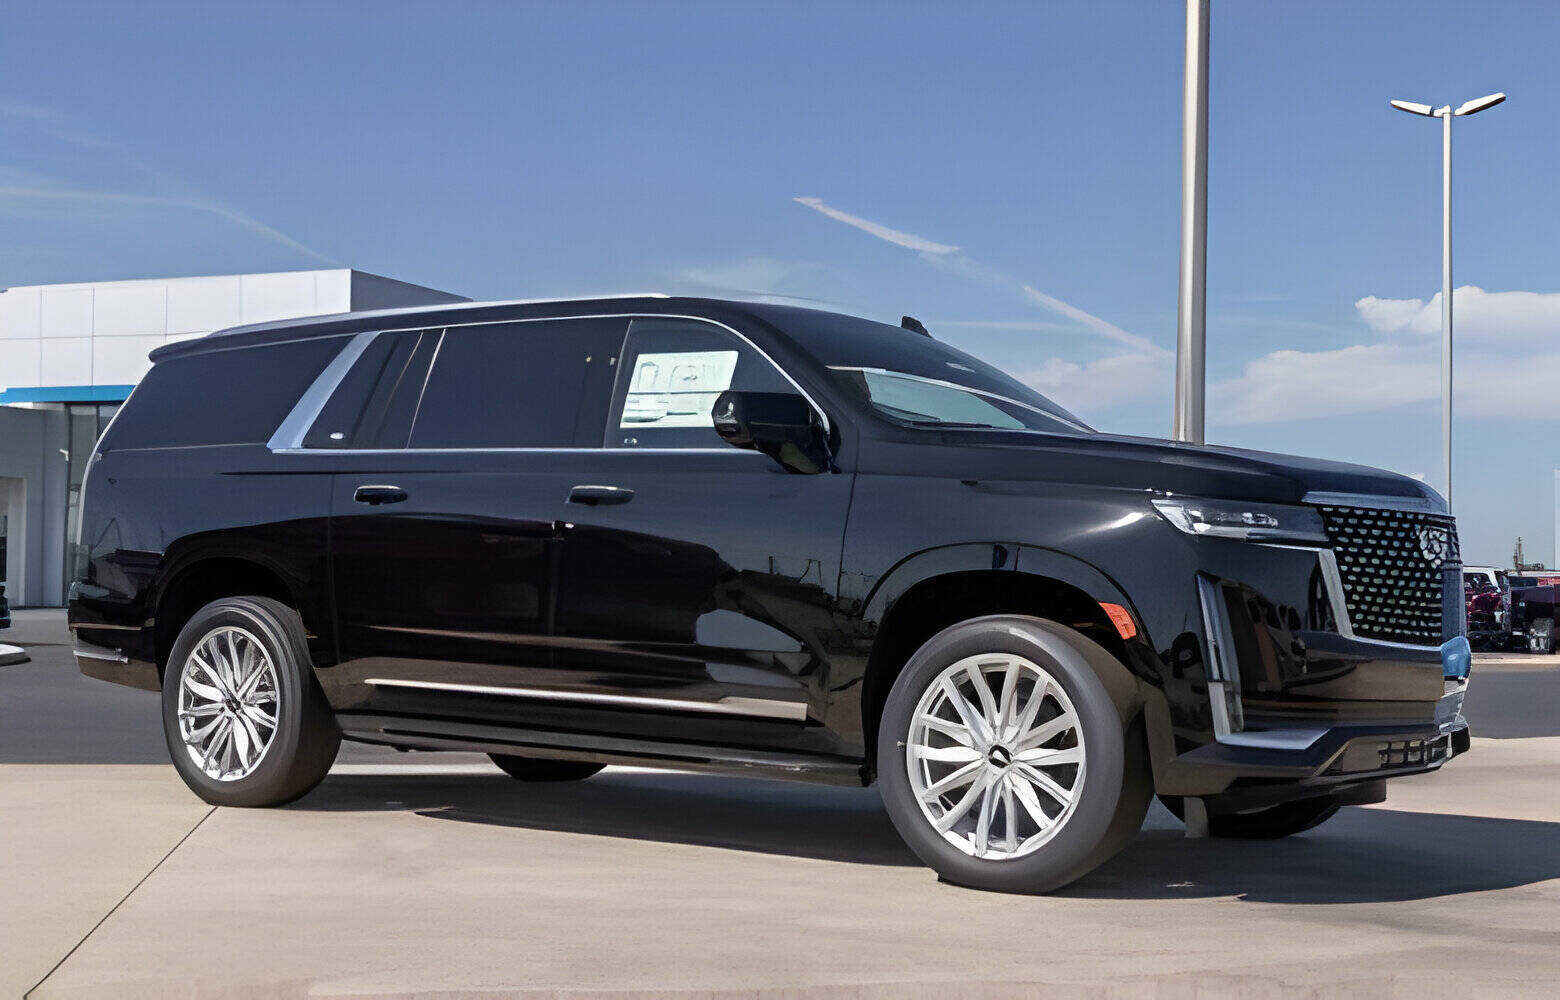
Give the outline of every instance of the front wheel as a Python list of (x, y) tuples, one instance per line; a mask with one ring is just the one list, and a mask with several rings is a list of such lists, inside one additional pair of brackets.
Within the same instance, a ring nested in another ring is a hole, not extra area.
[(1056, 624), (1032, 618), (1003, 616), (969, 620), (934, 636), (912, 657), (890, 692), (880, 723), (877, 761), (884, 802), (897, 830), (916, 854), (948, 881), (976, 888), (1025, 893), (1048, 892), (1074, 881), (1118, 852), (1138, 830), (1152, 793), (1146, 749), (1139, 727), (1124, 727), (1122, 712), (1093, 664), (1109, 670), (1115, 661), (1087, 638)]
[(171, 651), (164, 676), (162, 701), (165, 738), (175, 767), (187, 785), (208, 803), (231, 806), (273, 806), (293, 800), (314, 788), (326, 775), (340, 746), (340, 732), (314, 674), (298, 612), (274, 600), (255, 596), (224, 598), (203, 606), (184, 626)]

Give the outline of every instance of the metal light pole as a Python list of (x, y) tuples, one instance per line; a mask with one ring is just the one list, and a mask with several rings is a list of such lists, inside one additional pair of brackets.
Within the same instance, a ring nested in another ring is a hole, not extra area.
[(1175, 400), (1172, 436), (1176, 441), (1204, 444), (1207, 175), (1207, 131), (1209, 0), (1187, 0), (1183, 109), (1182, 201)]
[(1441, 118), (1443, 123), (1443, 204), (1442, 323), (1442, 387), (1443, 459), (1445, 475), (1445, 498), (1450, 509), (1452, 498), (1453, 337), (1452, 218), (1452, 122), (1454, 117), (1471, 115), (1500, 103), (1506, 99), (1502, 92), (1464, 103), (1454, 111), (1449, 105), (1437, 109), (1429, 105), (1396, 100), (1390, 102), (1394, 108), (1417, 115)]

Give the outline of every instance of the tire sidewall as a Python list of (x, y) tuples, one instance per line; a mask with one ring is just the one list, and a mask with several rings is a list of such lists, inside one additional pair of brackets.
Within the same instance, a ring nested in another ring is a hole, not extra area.
[[(877, 762), (882, 795), (892, 821), (913, 852), (948, 881), (972, 887), (1013, 892), (1045, 892), (1072, 881), (1092, 868), (1098, 847), (1105, 840), (1122, 793), (1125, 764), (1125, 739), (1121, 714), (1101, 680), (1063, 628), (1035, 619), (1005, 616), (964, 621), (932, 637), (906, 664), (887, 699), (879, 728)], [(1071, 816), (1050, 840), (1030, 854), (1011, 860), (982, 860), (966, 854), (943, 838), (926, 820), (910, 784), (904, 749), (912, 716), (928, 684), (952, 664), (969, 656), (1000, 653), (1021, 655), (1046, 670), (1065, 691), (1079, 719), (1086, 756), (1084, 788)]]
[[(165, 737), (173, 764), (187, 784), (208, 802), (227, 805), (266, 805), (294, 796), (290, 784), (303, 741), (308, 685), (313, 680), (305, 649), (300, 649), (301, 639), (268, 604), (249, 598), (226, 598), (210, 603), (192, 616), (181, 631), (169, 655), (162, 688), (162, 712)], [(228, 625), (244, 629), (263, 644), (275, 667), (278, 688), (277, 727), (263, 758), (252, 773), (240, 779), (221, 782), (208, 776), (189, 757), (180, 733), (178, 717), (179, 687), (190, 654), (212, 630)]]

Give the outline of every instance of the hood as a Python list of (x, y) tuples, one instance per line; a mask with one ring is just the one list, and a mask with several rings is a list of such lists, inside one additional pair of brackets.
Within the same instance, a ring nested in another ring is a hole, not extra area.
[[(999, 433), (983, 434), (978, 444), (965, 435), (960, 442), (962, 453), (998, 451), (1010, 454), (1014, 449), (1044, 455), (1033, 469), (1040, 478), (1189, 495), (1281, 503), (1298, 503), (1309, 493), (1370, 495), (1423, 503), (1429, 511), (1445, 512), (1445, 502), (1434, 489), (1410, 477), (1366, 466), (1321, 459), (1218, 446), (1200, 446), (1166, 440), (1102, 434), (1072, 436)], [(957, 443), (954, 435), (944, 437), (947, 444)]]

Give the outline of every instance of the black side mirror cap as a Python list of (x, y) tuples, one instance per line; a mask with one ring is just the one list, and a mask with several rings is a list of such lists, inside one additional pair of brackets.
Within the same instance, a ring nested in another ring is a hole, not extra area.
[(813, 408), (803, 396), (788, 393), (746, 392), (727, 390), (717, 397), (712, 408), (714, 430), (724, 440), (736, 447), (755, 450), (770, 456), (789, 471), (808, 474), (829, 471), (834, 467), (824, 431)]

